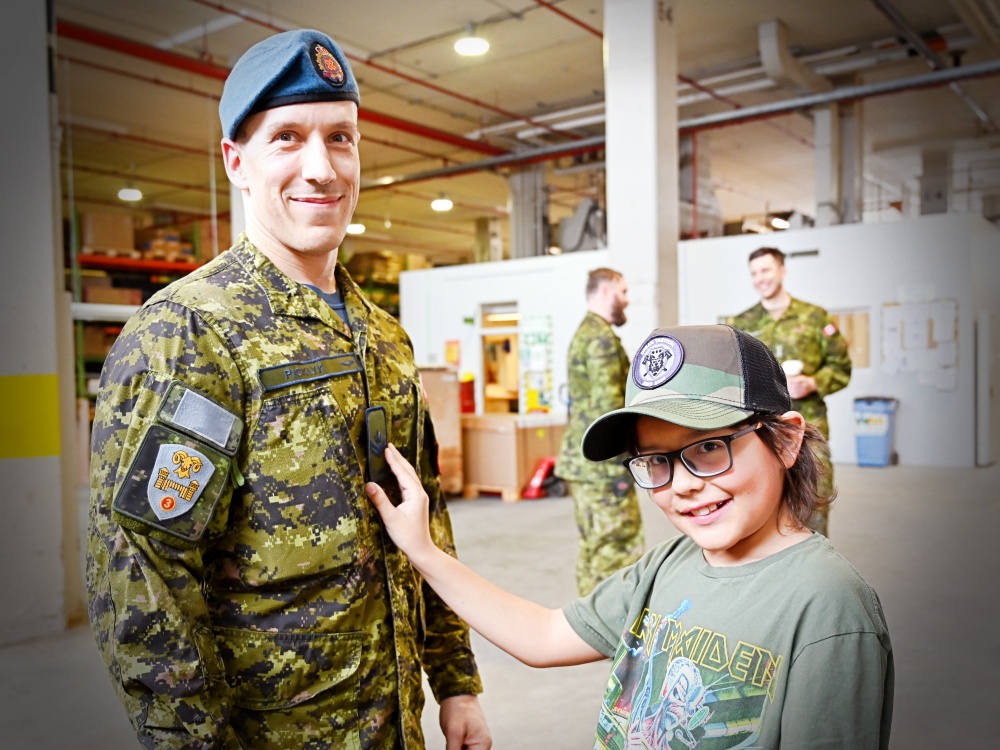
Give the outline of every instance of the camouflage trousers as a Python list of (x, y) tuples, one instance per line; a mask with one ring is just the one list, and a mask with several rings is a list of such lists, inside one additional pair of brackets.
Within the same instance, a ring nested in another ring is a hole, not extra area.
[(567, 482), (574, 502), (576, 521), (579, 534), (579, 551), (576, 569), (578, 591), (581, 596), (587, 595), (603, 580), (618, 570), (637, 561), (644, 551), (644, 539), (640, 510), (634, 485), (629, 478), (594, 482)]

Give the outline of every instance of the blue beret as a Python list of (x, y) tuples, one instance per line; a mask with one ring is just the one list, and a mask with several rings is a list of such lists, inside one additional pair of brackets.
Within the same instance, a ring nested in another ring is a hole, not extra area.
[(272, 108), (299, 103), (329, 101), (351, 101), (360, 106), (359, 91), (356, 80), (344, 54), (332, 39), (319, 31), (305, 29), (279, 33), (256, 44), (241, 56), (226, 79), (219, 106), (223, 135), (233, 139), (241, 123), (252, 114)]

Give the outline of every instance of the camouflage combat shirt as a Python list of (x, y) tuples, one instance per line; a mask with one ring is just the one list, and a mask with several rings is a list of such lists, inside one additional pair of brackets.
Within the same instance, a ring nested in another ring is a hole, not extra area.
[[(396, 321), (368, 301), (339, 264), (335, 275), (351, 320), (350, 329), (320, 296), (288, 278), (242, 236), (230, 250), (152, 297), (126, 324), (104, 366), (93, 429), (87, 578), (90, 622), (114, 684), (144, 747), (151, 748), (421, 748), (422, 667), (438, 700), (482, 691), (466, 627), (429, 589), (390, 540), (363, 490), (367, 462), (366, 407), (385, 407), (388, 436), (420, 470), (432, 502), (431, 523), (434, 542), (454, 555), (450, 523), (436, 476), (436, 448), (408, 338)], [(383, 485), (398, 500), (398, 487), (391, 480)]]
[(826, 408), (824, 397), (844, 388), (850, 380), (852, 366), (848, 351), (848, 344), (833, 322), (826, 309), (792, 298), (788, 307), (776, 321), (759, 303), (727, 321), (731, 326), (749, 333), (769, 347), (779, 361), (797, 359), (803, 361), (803, 374), (815, 378), (817, 390), (802, 400), (793, 400), (793, 409), (803, 414), (807, 421), (826, 425)]
[(568, 383), (569, 407), (567, 423), (555, 469), (557, 475), (569, 481), (584, 481), (593, 482), (630, 477), (618, 457), (602, 462), (591, 462), (582, 455), (581, 445), (583, 436), (588, 426), (597, 418), (610, 411), (624, 406), (625, 390), (629, 369), (629, 359), (619, 339), (608, 322), (598, 314), (588, 311), (573, 337), (568, 352)]

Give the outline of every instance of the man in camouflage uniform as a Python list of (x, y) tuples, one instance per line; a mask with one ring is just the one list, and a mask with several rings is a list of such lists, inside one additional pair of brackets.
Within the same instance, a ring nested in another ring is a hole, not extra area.
[[(749, 261), (752, 283), (762, 299), (759, 303), (729, 320), (729, 324), (754, 336), (767, 345), (781, 363), (798, 360), (801, 364), (801, 373), (787, 376), (793, 407), (829, 439), (829, 425), (824, 397), (845, 387), (849, 383), (852, 367), (847, 343), (825, 309), (794, 298), (783, 288), (786, 270), (784, 253), (776, 248), (762, 246), (750, 254)], [(826, 474), (820, 482), (820, 493), (831, 497), (834, 491), (833, 469), (828, 448), (818, 456)], [(828, 512), (815, 513), (809, 527), (825, 536), (828, 532)]]
[(581, 442), (587, 427), (600, 416), (624, 405), (624, 393), (629, 370), (629, 359), (612, 327), (624, 324), (626, 319), (624, 311), (628, 303), (626, 284), (621, 274), (611, 269), (599, 268), (589, 274), (586, 290), (587, 313), (574, 335), (568, 351), (568, 380), (569, 410), (568, 419), (554, 473), (566, 481), (573, 499), (579, 535), (579, 550), (576, 572), (578, 590), (581, 596), (589, 594), (600, 582), (619, 569), (636, 561), (643, 553), (644, 541), (641, 517), (637, 496), (631, 477), (618, 458), (598, 463), (587, 460), (581, 452)]
[(90, 620), (117, 692), (144, 748), (244, 748), (286, 750), (421, 748), (422, 672), (426, 670), (450, 747), (489, 748), (492, 742), (477, 697), (481, 686), (466, 627), (421, 580), (390, 539), (363, 490), (369, 478), (399, 496), (382, 453), (391, 440), (419, 470), (432, 502), (430, 523), (435, 543), (454, 555), (452, 532), (437, 477), (436, 444), (408, 338), (397, 322), (366, 299), (336, 259), (359, 194), (357, 84), (342, 53), (328, 36), (308, 30), (280, 34), (255, 45), (233, 68), (220, 102), (226, 172), (242, 192), (248, 227), (229, 251), (158, 293), (129, 320), (106, 362), (96, 407), (92, 446), (92, 490), (87, 569)]

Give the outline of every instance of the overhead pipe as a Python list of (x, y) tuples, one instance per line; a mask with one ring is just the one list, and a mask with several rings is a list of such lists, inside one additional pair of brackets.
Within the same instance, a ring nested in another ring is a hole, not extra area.
[[(677, 77), (679, 81), (705, 94), (714, 99), (734, 108), (742, 108), (743, 105), (716, 92), (710, 88), (701, 84), (695, 80), (679, 73)], [(535, 0), (536, 4), (546, 8), (566, 19), (596, 36), (603, 41), (604, 36), (602, 31), (590, 26), (548, 2), (544, 0)], [(777, 123), (768, 123), (769, 126), (811, 148), (814, 147), (813, 143)]]
[[(947, 68), (942, 60), (926, 43), (920, 35), (888, 0), (872, 0), (873, 4), (897, 27), (912, 47), (927, 63), (934, 70), (939, 70)], [(956, 82), (951, 82), (949, 87), (971, 110), (984, 126), (988, 132), (997, 132), (997, 125), (972, 97)]]
[[(76, 130), (83, 130), (155, 146), (169, 150), (182, 151), (204, 156), (214, 156), (209, 151), (160, 142), (135, 136), (128, 136), (114, 131), (86, 127), (72, 122), (71, 126)], [(60, 58), (74, 63), (91, 67), (156, 85), (161, 85), (195, 95), (207, 96), (219, 100), (217, 95), (209, 94), (185, 87), (177, 86), (153, 77), (142, 76), (137, 74), (124, 72), (116, 69), (60, 55)], [(446, 156), (429, 152), (366, 135), (365, 140), (381, 145), (417, 155), (427, 159), (440, 160), (446, 164), (455, 161)]]
[[(229, 73), (229, 69), (140, 43), (78, 25), (64, 20), (59, 20), (56, 25), (57, 35), (188, 72), (224, 81)], [(358, 113), (359, 119), (458, 147), (462, 149), (490, 155), (498, 155), (509, 153), (503, 149), (450, 133), (361, 107)]]
[(509, 153), (484, 160), (419, 172), (410, 175), (385, 177), (361, 183), (361, 190), (389, 187), (443, 177), (453, 177), (492, 169), (505, 166), (523, 166), (562, 157), (599, 150), (605, 144), (605, 135), (600, 135), (568, 143), (551, 145), (528, 151), (516, 153)]
[[(523, 119), (522, 116), (475, 98), (453, 91), (358, 55), (342, 50), (345, 56), (353, 62), (360, 63), (436, 92), (494, 112), (508, 118)], [(234, 10), (221, 3), (204, 0), (193, 0), (191, 1), (220, 12), (229, 14), (276, 32), (283, 32), (289, 30), (270, 22), (256, 17), (250, 13)], [(544, 125), (531, 122), (555, 134), (575, 138), (579, 136)]]
[(184, 183), (146, 176), (131, 174), (124, 174), (119, 171), (103, 169), (76, 164), (71, 165), (63, 163), (63, 168), (94, 175), (127, 179), (132, 182), (153, 184), (182, 190), (197, 191), (208, 193), (212, 192), (212, 187), (204, 185)]
[[(732, 126), (829, 104), (860, 100), (878, 96), (946, 85), (952, 81), (991, 76), (1000, 74), (1000, 59), (889, 81), (840, 88), (834, 90), (736, 110), (686, 119), (678, 122), (678, 134), (683, 135), (710, 129)], [(503, 166), (518, 166), (557, 158), (575, 153), (593, 152), (605, 147), (605, 135), (599, 135), (570, 144), (559, 144), (445, 168), (423, 171), (409, 175), (382, 178), (362, 184), (361, 190), (381, 188), (438, 178), (454, 177), (473, 172), (486, 171)]]
[(111, 130), (84, 125), (72, 121), (60, 120), (61, 126), (70, 128), (75, 132), (81, 132), (108, 137), (114, 140), (120, 140), (149, 146), (165, 150), (186, 153), (206, 157), (212, 156), (211, 151), (152, 139)]
[(146, 76), (110, 66), (100, 64), (63, 54), (59, 54), (59, 59), (81, 67), (85, 67), (159, 86), (200, 97), (219, 100), (220, 95), (181, 85), (152, 76)]
[(736, 111), (712, 114), (687, 119), (678, 123), (679, 131), (682, 133), (732, 125), (766, 118), (823, 105), (861, 100), (878, 96), (947, 85), (951, 82), (1000, 74), (1000, 59), (958, 67), (949, 68), (925, 74), (881, 82), (844, 87), (825, 92), (749, 107)]

